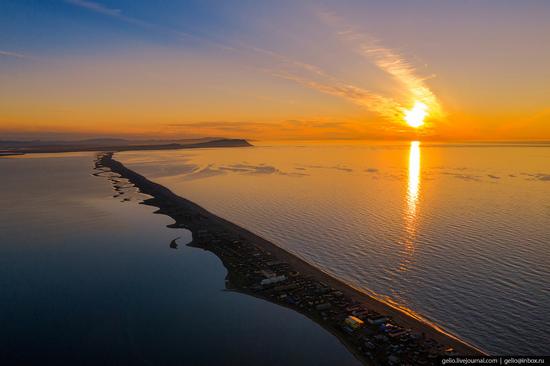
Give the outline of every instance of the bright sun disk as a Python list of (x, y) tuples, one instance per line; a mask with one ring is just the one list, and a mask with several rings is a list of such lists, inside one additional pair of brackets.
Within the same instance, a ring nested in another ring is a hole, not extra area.
[(427, 105), (419, 101), (416, 101), (412, 109), (408, 110), (405, 110), (405, 114), (404, 118), (408, 125), (414, 128), (418, 128), (424, 124), (424, 120), (428, 113), (427, 111), (428, 107)]

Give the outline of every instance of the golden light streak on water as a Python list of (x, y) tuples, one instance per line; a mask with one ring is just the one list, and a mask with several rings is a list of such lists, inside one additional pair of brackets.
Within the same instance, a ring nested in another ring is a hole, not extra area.
[(409, 153), (408, 176), (406, 202), (404, 217), (405, 238), (404, 243), (405, 246), (404, 251), (405, 255), (400, 264), (399, 271), (407, 271), (412, 260), (413, 260), (415, 249), (415, 241), (417, 229), (417, 208), (419, 197), (421, 184), (421, 160), (420, 141), (412, 141), (410, 145)]
[(420, 174), (421, 162), (420, 141), (412, 141), (410, 147), (409, 155), (408, 178), (407, 201), (407, 213), (409, 217), (416, 217), (416, 209), (418, 200), (420, 185)]

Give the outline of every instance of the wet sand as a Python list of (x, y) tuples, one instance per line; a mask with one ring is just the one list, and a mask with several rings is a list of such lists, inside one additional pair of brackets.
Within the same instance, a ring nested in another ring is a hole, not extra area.
[[(160, 208), (158, 212), (170, 216), (176, 221), (173, 227), (185, 227), (193, 233), (194, 240), (192, 245), (209, 250), (218, 255), (228, 270), (228, 277), (231, 287), (236, 290), (286, 306), (286, 305), (248, 287), (243, 285), (235, 268), (235, 260), (224, 254), (224, 250), (214, 246), (210, 247), (196, 239), (200, 236), (199, 231), (222, 232), (249, 243), (267, 253), (282, 262), (288, 263), (293, 270), (298, 272), (302, 275), (329, 286), (334, 290), (340, 291), (345, 297), (354, 301), (379, 314), (390, 317), (393, 322), (401, 327), (410, 329), (413, 334), (421, 335), (422, 340), (432, 340), (438, 343), (439, 349), (443, 349), (450, 345), (458, 355), (483, 355), (483, 351), (415, 315), (397, 308), (337, 279), (272, 243), (245, 229), (211, 213), (200, 206), (175, 194), (165, 187), (151, 181), (139, 174), (127, 168), (119, 162), (113, 159), (113, 153), (105, 153), (99, 155), (95, 165), (99, 168), (107, 168), (127, 179), (142, 192), (154, 197), (144, 203)], [(287, 306), (293, 309), (299, 311), (314, 320), (337, 336), (359, 359), (367, 364), (372, 363), (370, 359), (366, 358), (353, 339), (332, 323), (306, 311), (301, 311), (294, 306)]]

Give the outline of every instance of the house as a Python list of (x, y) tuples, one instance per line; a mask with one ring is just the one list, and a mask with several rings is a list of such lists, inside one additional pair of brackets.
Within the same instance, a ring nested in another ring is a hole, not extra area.
[(276, 276), (268, 278), (263, 279), (260, 283), (262, 286), (269, 285), (287, 280), (285, 275), (279, 275), (281, 276)]
[(354, 316), (348, 316), (345, 320), (346, 325), (347, 325), (353, 329), (357, 329), (364, 325), (364, 321)]
[(387, 317), (380, 315), (376, 315), (378, 316), (372, 316), (368, 318), (368, 322), (371, 324), (376, 325), (384, 324), (388, 320)]

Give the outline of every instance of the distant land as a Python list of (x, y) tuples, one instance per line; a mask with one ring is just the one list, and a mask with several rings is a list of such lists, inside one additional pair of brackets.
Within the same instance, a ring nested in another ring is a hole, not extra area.
[(43, 141), (39, 140), (31, 141), (0, 141), (0, 156), (19, 155), (33, 153), (54, 153), (69, 152), (92, 151), (119, 151), (142, 150), (167, 150), (197, 148), (222, 147), (247, 147), (254, 146), (244, 139), (207, 138), (176, 140), (130, 140), (114, 138), (103, 138), (101, 139), (91, 139), (75, 141)]

